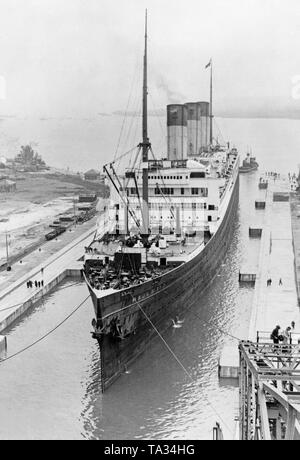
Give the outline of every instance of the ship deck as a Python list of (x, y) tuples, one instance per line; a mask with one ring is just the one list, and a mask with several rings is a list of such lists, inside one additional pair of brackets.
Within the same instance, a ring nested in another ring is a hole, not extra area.
[[(188, 260), (192, 253), (202, 245), (204, 245), (204, 239), (203, 232), (197, 232), (195, 236), (190, 237), (186, 236), (183, 240), (177, 237), (176, 241), (169, 241), (167, 248), (157, 248), (157, 251), (153, 251), (149, 250), (147, 257), (147, 261), (159, 261), (159, 259), (165, 257), (169, 262), (176, 261), (184, 262)], [(115, 252), (117, 252), (123, 240), (116, 239), (108, 244), (104, 244), (99, 241), (94, 241), (89, 247), (87, 251), (90, 254), (89, 259), (101, 259), (108, 256), (110, 260), (113, 261)], [(166, 237), (168, 235), (161, 235)]]
[[(147, 255), (147, 259), (138, 273), (131, 270), (127, 270), (117, 271), (113, 264), (115, 251), (120, 247), (120, 241), (116, 240), (108, 244), (104, 244), (100, 242), (94, 242), (87, 250), (88, 254), (86, 258), (89, 261), (98, 260), (102, 260), (101, 265), (95, 266), (92, 264), (86, 272), (86, 278), (98, 299), (102, 297), (127, 288), (136, 286), (144, 282), (162, 275), (177, 266), (188, 261), (197, 253), (201, 251), (204, 246), (203, 232), (192, 237), (186, 237), (184, 243), (176, 241), (170, 244), (164, 249), (159, 248), (159, 254), (152, 254), (150, 251)], [(166, 258), (166, 264), (160, 264), (160, 258)], [(109, 257), (109, 265), (107, 262), (107, 257)]]
[[(139, 250), (138, 248), (132, 248), (123, 245), (124, 238), (120, 235), (119, 238), (112, 238), (108, 243), (101, 239), (93, 241), (90, 246), (86, 248), (86, 252), (85, 259), (92, 268), (86, 271), (86, 277), (87, 281), (97, 298), (109, 295), (108, 294), (132, 287), (159, 276), (164, 272), (174, 269), (177, 266), (189, 261), (198, 255), (203, 249), (205, 245), (204, 238), (204, 233), (202, 229), (193, 236), (186, 236), (183, 243), (182, 238), (169, 238), (175, 241), (168, 241), (168, 247), (145, 251), (145, 248), (140, 248), (144, 252), (142, 256), (142, 269), (140, 273), (134, 273), (130, 270), (128, 274), (125, 274), (125, 279), (113, 269), (115, 253), (125, 251), (130, 252), (130, 248), (135, 252)], [(233, 186), (233, 182), (228, 184), (227, 191), (220, 205), (219, 216), (218, 220), (209, 223), (210, 232), (212, 237), (216, 233), (225, 214), (232, 194)], [(155, 269), (149, 269), (147, 265), (153, 263)], [(107, 277), (107, 268), (104, 267), (109, 267), (110, 273)], [(95, 264), (97, 260), (102, 261), (99, 265)], [(162, 258), (167, 259), (161, 264)]]

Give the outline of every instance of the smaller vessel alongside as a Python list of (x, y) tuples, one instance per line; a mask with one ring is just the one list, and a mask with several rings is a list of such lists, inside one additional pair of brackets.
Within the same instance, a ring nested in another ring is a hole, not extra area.
[(247, 153), (247, 155), (245, 159), (243, 161), (242, 166), (239, 167), (239, 172), (242, 173), (246, 173), (254, 171), (258, 169), (259, 165), (256, 160), (256, 158), (251, 155), (253, 154)]

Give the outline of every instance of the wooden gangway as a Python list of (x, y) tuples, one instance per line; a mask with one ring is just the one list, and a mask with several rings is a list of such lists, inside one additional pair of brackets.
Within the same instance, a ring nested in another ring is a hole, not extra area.
[(241, 341), (239, 345), (240, 363), (239, 414), (239, 440), (300, 440), (300, 344), (283, 344), (275, 345), (269, 340), (265, 342), (259, 342)]

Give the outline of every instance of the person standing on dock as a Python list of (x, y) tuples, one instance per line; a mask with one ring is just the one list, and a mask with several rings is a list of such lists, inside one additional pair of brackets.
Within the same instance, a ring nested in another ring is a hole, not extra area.
[(273, 331), (272, 332), (270, 338), (274, 341), (272, 342), (276, 345), (279, 344), (279, 337), (280, 325), (277, 325)]
[(283, 283), (282, 284), (282, 279), (280, 277), (279, 281), (279, 285), (280, 287)]
[(290, 345), (291, 343), (291, 328), (289, 325), (284, 331), (282, 335), (283, 335), (283, 345), (287, 345), (288, 346), (283, 347), (282, 351), (286, 353), (290, 350), (289, 349), (288, 345)]

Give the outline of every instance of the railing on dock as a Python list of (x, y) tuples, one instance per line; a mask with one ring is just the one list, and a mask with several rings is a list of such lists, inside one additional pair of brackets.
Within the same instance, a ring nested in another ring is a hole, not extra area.
[(262, 335), (268, 333), (262, 332), (258, 337), (258, 343), (246, 341), (241, 341), (239, 345), (240, 361), (240, 385), (239, 414), (240, 440), (300, 440), (300, 344), (273, 344), (269, 337), (268, 343), (260, 342)]
[[(270, 344), (268, 343), (273, 343), (273, 340), (271, 338), (271, 332), (269, 331), (257, 331), (256, 338), (256, 340), (257, 344), (261, 343)], [(299, 343), (300, 339), (300, 333), (292, 332), (290, 332), (289, 335), (289, 343), (290, 345)], [(280, 337), (280, 332), (279, 335)]]

